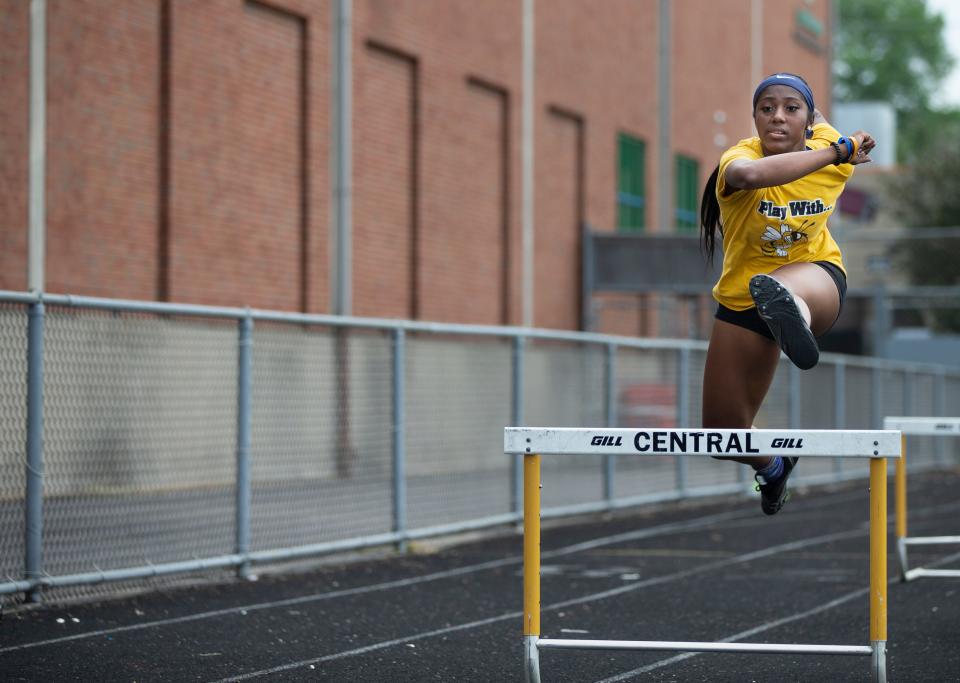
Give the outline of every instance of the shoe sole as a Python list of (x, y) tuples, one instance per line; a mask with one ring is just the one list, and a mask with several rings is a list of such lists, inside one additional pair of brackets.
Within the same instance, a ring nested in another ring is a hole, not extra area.
[(750, 293), (760, 316), (767, 324), (780, 347), (790, 360), (799, 368), (805, 370), (816, 366), (819, 360), (819, 350), (816, 340), (804, 319), (793, 297), (785, 287), (772, 277), (760, 274), (753, 277), (750, 282)]

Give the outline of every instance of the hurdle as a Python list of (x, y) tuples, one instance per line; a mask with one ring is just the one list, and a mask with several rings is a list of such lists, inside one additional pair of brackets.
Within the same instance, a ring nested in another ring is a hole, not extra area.
[[(504, 433), (504, 453), (523, 455), (524, 516), (523, 521), (523, 608), (524, 674), (527, 683), (540, 683), (539, 651), (549, 649), (644, 651), (699, 651), (704, 652), (857, 655), (871, 656), (872, 681), (880, 683), (886, 682), (887, 599), (887, 458), (900, 458), (901, 432), (892, 430), (834, 430), (686, 429), (544, 428), (506, 427)], [(754, 453), (758, 456), (853, 457), (870, 458), (870, 578), (869, 645), (832, 645), (561, 639), (541, 637), (540, 555), (541, 455), (705, 456), (749, 456)]]
[(884, 421), (884, 428), (901, 431), (902, 435), (901, 458), (896, 462), (895, 477), (895, 521), (896, 553), (902, 582), (907, 582), (917, 578), (960, 577), (960, 569), (930, 569), (919, 567), (911, 569), (908, 564), (907, 547), (911, 545), (921, 545), (960, 544), (960, 536), (907, 536), (906, 435), (960, 436), (960, 418), (922, 417), (886, 417)]

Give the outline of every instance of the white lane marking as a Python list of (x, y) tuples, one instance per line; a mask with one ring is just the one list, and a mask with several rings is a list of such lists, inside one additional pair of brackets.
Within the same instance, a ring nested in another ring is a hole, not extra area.
[[(869, 588), (864, 588), (847, 594), (815, 608), (773, 621), (733, 635), (718, 641), (725, 643), (738, 641), (791, 622), (800, 620), (828, 610), (869, 593)], [(702, 652), (689, 652), (670, 657), (640, 668), (598, 681), (595, 683), (618, 683), (669, 665), (703, 654)], [(951, 563), (960, 558), (959, 552), (930, 563), (930, 567), (938, 566)], [(899, 577), (888, 579), (888, 585), (893, 585), (899, 581)]]
[[(699, 567), (656, 577), (629, 585), (552, 604), (541, 608), (541, 612), (551, 611), (571, 606), (604, 599), (631, 592), (650, 586), (663, 584), (723, 567), (746, 562), (787, 551), (867, 534), (867, 529), (834, 533), (787, 543), (706, 564)], [(218, 680), (214, 683), (231, 683), (362, 654), (391, 647), (396, 645), (486, 625), (510, 619), (521, 619), (522, 610), (485, 619), (373, 644), (352, 650), (343, 651), (324, 656), (302, 660)]]
[[(399, 580), (342, 590), (227, 608), (165, 619), (103, 629), (0, 648), (0, 653), (21, 650), (88, 638), (178, 624), (218, 617), (321, 601), (397, 588), (403, 588), (419, 584), (522, 563), (522, 555)], [(542, 553), (542, 558), (557, 557), (597, 547), (673, 533), (678, 531), (691, 530), (747, 515), (756, 516), (752, 510), (748, 513), (741, 511), (713, 515), (610, 536)]]
[[(727, 643), (732, 643), (757, 634), (828, 610), (855, 599), (869, 594), (869, 588), (862, 588), (844, 595), (827, 603), (820, 605), (809, 610), (775, 620), (725, 638), (716, 642)], [(628, 680), (637, 676), (690, 658), (703, 653), (697, 652), (687, 652), (646, 666), (611, 677), (603, 679), (596, 683), (617, 683)]]
[(523, 558), (506, 558), (503, 559), (431, 574), (383, 583), (280, 600), (227, 608), (148, 622), (110, 628), (0, 648), (0, 653), (31, 648), (87, 638), (178, 624), (230, 615), (238, 615), (253, 611), (283, 607), (397, 588), (407, 587), (416, 584), (519, 563)]
[(747, 562), (783, 552), (787, 552), (815, 545), (862, 536), (868, 533), (868, 529), (857, 529), (852, 531), (839, 532), (774, 546), (730, 558), (726, 558), (670, 574), (658, 576), (597, 593), (570, 599), (542, 608), (542, 611), (557, 609), (617, 596), (650, 586), (659, 585), (724, 567)]
[(348, 651), (341, 652), (321, 657), (281, 665), (268, 669), (260, 670), (227, 678), (221, 679), (216, 683), (225, 683), (246, 680), (257, 677), (278, 673), (321, 663), (358, 655), (428, 638), (487, 625), (509, 619), (521, 619), (522, 615), (521, 611), (514, 612), (454, 626), (378, 643)]
[[(426, 575), (354, 588), (215, 610), (159, 620), (103, 629), (0, 648), (0, 654), (84, 639), (185, 623), (224, 616), (239, 615), (246, 612), (277, 608), (405, 587), (500, 567), (522, 564), (522, 557), (512, 557)], [(742, 523), (756, 517), (756, 513), (752, 510), (722, 513), (609, 536), (542, 553), (542, 558), (552, 558), (623, 542), (642, 539), (679, 531), (690, 530), (712, 525), (718, 522), (732, 520)], [(848, 500), (848, 495), (842, 492), (823, 499), (799, 505), (794, 508), (811, 509), (826, 508)], [(947, 504), (910, 511), (913, 519), (959, 507), (960, 504)], [(631, 584), (634, 589), (644, 586), (643, 582)]]

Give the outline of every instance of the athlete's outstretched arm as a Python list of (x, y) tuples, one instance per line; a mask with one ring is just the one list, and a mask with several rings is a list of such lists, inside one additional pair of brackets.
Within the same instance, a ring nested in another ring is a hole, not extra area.
[[(731, 189), (754, 189), (781, 185), (791, 182), (836, 161), (836, 154), (832, 146), (817, 150), (806, 150), (776, 154), (758, 159), (736, 159), (726, 167), (724, 179), (727, 187)], [(858, 131), (849, 137), (856, 138), (859, 153), (848, 162), (855, 165), (870, 162), (869, 153), (876, 144), (871, 135), (864, 131)]]

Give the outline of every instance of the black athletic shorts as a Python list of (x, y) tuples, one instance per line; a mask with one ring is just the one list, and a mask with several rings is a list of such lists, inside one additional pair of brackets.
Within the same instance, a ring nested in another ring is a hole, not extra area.
[[(771, 340), (775, 340), (768, 327), (759, 315), (755, 306), (741, 311), (732, 310), (719, 303), (715, 316), (716, 319), (745, 328)], [(846, 275), (837, 265), (824, 261), (816, 261), (815, 263), (826, 271), (832, 278), (837, 286), (840, 302), (840, 311), (842, 309), (847, 289)]]

